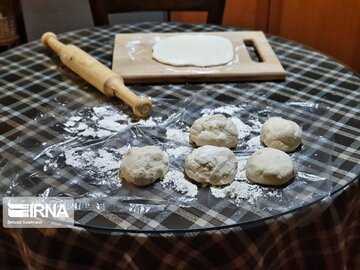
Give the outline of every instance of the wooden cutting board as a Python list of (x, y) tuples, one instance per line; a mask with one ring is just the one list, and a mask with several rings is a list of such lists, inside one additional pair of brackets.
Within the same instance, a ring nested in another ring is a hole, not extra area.
[[(117, 34), (115, 38), (112, 69), (124, 78), (125, 83), (165, 83), (188, 82), (211, 82), (236, 81), (277, 80), (281, 80), (285, 79), (286, 73), (267, 40), (262, 31), (241, 31), (239, 32), (213, 32), (191, 33), (147, 33), (125, 34)], [(225, 37), (233, 43), (235, 54), (234, 61), (222, 66), (210, 67), (176, 67), (158, 62), (152, 59), (152, 47), (158, 40), (172, 36), (181, 34), (206, 35), (213, 35)], [(255, 48), (260, 59), (259, 63), (252, 60), (245, 45), (250, 43)]]

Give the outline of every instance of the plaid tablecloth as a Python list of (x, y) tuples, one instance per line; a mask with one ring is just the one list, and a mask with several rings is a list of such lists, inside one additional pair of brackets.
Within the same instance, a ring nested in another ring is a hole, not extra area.
[[(269, 35), (269, 41), (288, 74), (284, 82), (255, 82), (204, 84), (135, 85), (131, 88), (153, 97), (181, 100), (199, 91), (207, 91), (213, 100), (245, 102), (300, 103), (311, 103), (318, 104), (327, 109), (326, 115), (321, 115), (321, 130), (333, 134), (334, 146), (332, 157), (332, 192), (331, 196), (300, 209), (278, 216), (258, 216), (250, 212), (249, 222), (217, 229), (203, 230), (199, 226), (190, 231), (168, 231), (158, 224), (134, 222), (139, 230), (126, 231), (119, 229), (117, 222), (121, 220), (108, 213), (76, 212), (76, 219), (82, 226), (66, 229), (1, 229), (0, 248), (0, 268), (49, 269), (53, 268), (104, 269), (110, 268), (125, 269), (236, 269), (285, 269), (289, 268), (306, 269), (356, 269), (360, 264), (358, 243), (360, 226), (359, 211), (360, 202), (356, 195), (359, 190), (359, 177), (360, 78), (350, 70), (327, 56), (293, 42)], [(67, 71), (54, 54), (41, 48), (38, 42), (33, 42), (3, 53), (0, 57), (0, 148), (0, 170), (3, 176), (0, 185), (0, 190), (2, 197), (13, 182), (11, 178), (6, 176), (28, 168), (33, 158), (23, 147), (21, 138), (36, 138), (51, 140), (51, 132), (47, 131), (36, 118), (52, 110), (58, 115), (70, 108), (76, 109), (82, 104), (103, 98), (77, 76)], [(61, 41), (77, 45), (110, 67), (115, 33), (206, 31), (227, 31), (235, 29), (209, 25), (195, 25), (172, 23), (143, 23), (80, 30), (59, 35)], [(36, 194), (45, 184), (31, 181), (17, 188), (17, 195), (26, 196)], [(201, 223), (221, 224), (223, 216), (210, 211), (201, 215)], [(166, 222), (176, 222), (187, 217), (175, 212)], [(8, 173), (9, 163), (13, 171)]]

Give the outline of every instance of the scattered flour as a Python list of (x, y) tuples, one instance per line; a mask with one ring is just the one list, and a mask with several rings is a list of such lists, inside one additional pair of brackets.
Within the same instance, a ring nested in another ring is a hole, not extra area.
[(184, 132), (182, 129), (170, 128), (168, 130), (167, 128), (166, 135), (167, 139), (168, 139), (179, 142), (184, 143), (189, 143), (189, 134), (188, 132)]
[(256, 204), (257, 200), (266, 196), (279, 198), (279, 194), (275, 191), (270, 191), (269, 188), (250, 183), (247, 179), (245, 173), (247, 158), (246, 156), (237, 157), (238, 163), (238, 170), (234, 182), (227, 186), (222, 188), (212, 187), (210, 189), (213, 196), (217, 198), (227, 198), (233, 200), (235, 204), (240, 204), (245, 201), (252, 205)]
[(84, 150), (79, 147), (71, 149), (67, 149), (64, 154), (65, 156), (65, 163), (94, 177), (99, 178), (112, 175), (117, 172), (119, 168), (121, 155), (118, 149), (99, 149), (98, 151), (94, 150)]
[(190, 197), (194, 197), (198, 194), (198, 189), (196, 185), (192, 183), (185, 179), (184, 173), (176, 170), (170, 170), (165, 176), (163, 180), (161, 183), (163, 187), (169, 187), (180, 193)]
[(77, 130), (80, 131), (87, 129), (89, 127), (84, 123), (79, 123), (77, 127)]
[(235, 180), (246, 180), (246, 176), (245, 171), (246, 167), (247, 157), (243, 157), (243, 156), (241, 157), (236, 157), (238, 161), (238, 165), (237, 172), (235, 178)]
[(74, 121), (68, 120), (64, 125), (67, 127), (71, 127), (75, 126), (76, 123)]
[(260, 186), (253, 184), (251, 184), (246, 181), (235, 181), (230, 184), (230, 185), (223, 188), (219, 188), (211, 187), (211, 192), (214, 197), (219, 198), (229, 198), (234, 200), (236, 204), (246, 201), (250, 204), (255, 204), (258, 198), (263, 196), (264, 194), (264, 189)]
[(119, 163), (118, 156), (115, 155), (116, 153), (109, 152), (103, 149), (99, 149), (98, 151), (98, 155), (100, 155), (94, 159), (94, 164), (95, 164), (97, 168), (99, 168), (103, 170), (112, 170), (116, 169), (116, 171), (119, 167)]
[(231, 117), (230, 119), (234, 122), (238, 131), (238, 139), (243, 139), (249, 135), (251, 133), (252, 129), (251, 127), (245, 124), (239, 119), (235, 117)]
[(248, 147), (248, 148), (253, 149), (259, 149), (263, 147), (260, 140), (260, 135), (258, 136), (256, 136), (247, 141), (247, 143), (246, 143)]
[(116, 131), (120, 132), (127, 129), (127, 126), (122, 124), (120, 124), (116, 122), (111, 119), (106, 118), (99, 121), (98, 122), (98, 126), (101, 128), (112, 131)]
[(117, 150), (117, 152), (121, 155), (125, 155), (130, 148), (130, 146), (126, 145), (122, 147)]
[(101, 129), (95, 129), (90, 127), (79, 133), (78, 134), (79, 136), (88, 137), (100, 138), (109, 136), (113, 133), (112, 132), (107, 130)]
[(73, 116), (69, 118), (69, 121), (75, 121), (76, 122), (81, 120), (81, 117), (79, 116)]
[(179, 158), (181, 156), (189, 155), (192, 151), (194, 149), (187, 147), (183, 146), (179, 146), (181, 147), (167, 149), (166, 151), (169, 155), (174, 157), (175, 158)]
[(145, 127), (154, 127), (158, 125), (162, 122), (162, 117), (160, 117), (154, 118), (150, 117), (146, 120), (142, 119), (134, 124), (132, 125), (139, 125)]
[(230, 116), (234, 115), (235, 113), (240, 111), (244, 109), (243, 108), (242, 106), (228, 105), (226, 106), (219, 107), (215, 109), (212, 109), (206, 108), (201, 111), (202, 116), (203, 115), (211, 115), (220, 113), (221, 114), (226, 114)]
[(262, 124), (259, 120), (260, 119), (249, 119), (248, 122), (251, 123), (252, 129), (253, 132), (260, 133), (260, 131)]
[(154, 118), (150, 117), (146, 120), (142, 119), (136, 122), (132, 122), (132, 120), (129, 116), (118, 110), (108, 105), (102, 106), (97, 106), (87, 110), (85, 114), (83, 111), (78, 112), (79, 115), (71, 116), (64, 124), (65, 128), (63, 129), (68, 132), (69, 132), (71, 137), (84, 137), (101, 138), (109, 136), (113, 134), (126, 131), (130, 126), (134, 126), (153, 127), (159, 125), (163, 119), (159, 117)]
[(43, 167), (43, 171), (46, 172), (51, 169), (52, 170), (56, 169), (57, 167), (58, 169), (58, 164), (55, 162), (50, 161), (52, 160), (45, 160), (45, 163)]
[[(128, 129), (128, 121), (130, 121), (129, 117), (121, 112), (117, 111), (109, 106), (97, 106), (99, 107), (94, 107), (86, 114), (82, 115), (78, 115), (70, 117), (67, 122), (64, 123), (65, 128), (63, 129), (69, 132), (71, 137), (85, 137), (100, 138), (109, 136), (117, 132), (122, 132)], [(84, 113), (82, 112), (78, 112), (78, 114)]]
[(113, 112), (109, 106), (97, 106), (99, 107), (94, 107), (92, 108), (95, 114), (99, 117), (109, 116), (113, 115)]

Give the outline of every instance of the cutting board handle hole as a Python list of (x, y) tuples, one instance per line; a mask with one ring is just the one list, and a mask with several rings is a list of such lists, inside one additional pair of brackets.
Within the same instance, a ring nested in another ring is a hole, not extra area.
[(253, 40), (244, 40), (244, 43), (250, 57), (252, 61), (257, 62), (264, 62), (259, 53), (257, 49)]

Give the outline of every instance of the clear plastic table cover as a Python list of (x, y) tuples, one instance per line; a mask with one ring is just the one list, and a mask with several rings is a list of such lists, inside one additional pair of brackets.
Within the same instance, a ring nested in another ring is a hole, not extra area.
[[(46, 111), (34, 118), (44, 130), (51, 131), (52, 138), (42, 137), (42, 143), (33, 143), (32, 134), (20, 138), (15, 142), (28, 152), (16, 153), (28, 156), (28, 164), (20, 171), (11, 168), (11, 164), (6, 164), (0, 172), (0, 176), (11, 178), (11, 183), (4, 196), (39, 196), (43, 197), (70, 196), (75, 199), (75, 210), (80, 211), (102, 213), (114, 213), (129, 221), (129, 216), (148, 223), (150, 215), (153, 222), (158, 222), (160, 228), (185, 230), (189, 229), (218, 227), (239, 224), (287, 212), (329, 197), (332, 186), (330, 179), (332, 167), (331, 158), (333, 145), (332, 136), (320, 130), (321, 120), (326, 113), (325, 109), (314, 103), (275, 103), (257, 102), (233, 104), (211, 98), (206, 91), (200, 90), (184, 100), (153, 99), (154, 109), (150, 119), (145, 120), (133, 119), (128, 107), (115, 102), (90, 102), (68, 111), (68, 114)], [(188, 143), (188, 131), (194, 120), (205, 114), (219, 113), (241, 120), (240, 130), (248, 128), (242, 134), (237, 146), (233, 151), (239, 160), (245, 160), (255, 151), (264, 146), (259, 143), (249, 144), (259, 136), (260, 125), (271, 116), (281, 116), (296, 122), (303, 128), (303, 143), (298, 150), (290, 154), (296, 169), (296, 177), (288, 184), (279, 188), (262, 186), (250, 183), (241, 171), (244, 167), (240, 168), (235, 181), (247, 185), (248, 197), (226, 191), (223, 196), (215, 196), (215, 188), (197, 186), (193, 183), (193, 194), (176, 190), (171, 183), (165, 185), (161, 180), (147, 187), (136, 187), (121, 180), (118, 173), (122, 155), (132, 146), (156, 145), (169, 154), (170, 170), (190, 181), (184, 174), (184, 162), (187, 155), (194, 147)], [(205, 213), (213, 216), (221, 212), (220, 222), (199, 222), (196, 218), (189, 222), (176, 222), (161, 226), (165, 213), (175, 213), (180, 216), (185, 215), (196, 212), (195, 216), (204, 218)], [(120, 225), (120, 229), (139, 229), (135, 221)], [(169, 136), (169, 130), (177, 131), (180, 136)], [(189, 150), (175, 155), (175, 149)], [(251, 192), (256, 191), (260, 196), (252, 196)]]

